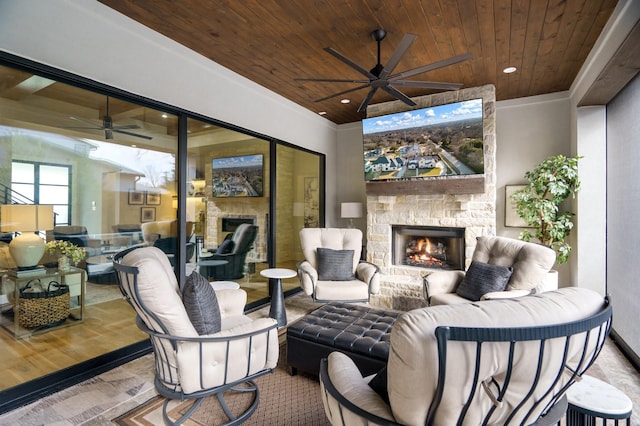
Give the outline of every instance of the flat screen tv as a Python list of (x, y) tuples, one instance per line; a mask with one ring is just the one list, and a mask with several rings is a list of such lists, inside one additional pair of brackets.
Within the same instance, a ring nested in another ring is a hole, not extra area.
[(213, 197), (263, 197), (263, 154), (249, 155), (219, 158), (212, 159), (212, 193)]
[(482, 98), (430, 107), (369, 118), (362, 120), (365, 181), (369, 182), (380, 181), (424, 180), (434, 177), (484, 174), (483, 131), (483, 115)]

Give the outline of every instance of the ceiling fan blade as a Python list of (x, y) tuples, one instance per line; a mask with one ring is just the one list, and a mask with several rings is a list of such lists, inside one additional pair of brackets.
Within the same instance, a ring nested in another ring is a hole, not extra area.
[(467, 53), (468, 54), (460, 55), (426, 65), (399, 73), (391, 76), (387, 79), (391, 82), (401, 79), (414, 76), (423, 73), (444, 67), (468, 60), (472, 59), (472, 55)]
[(66, 126), (62, 128), (73, 130), (102, 130), (102, 127), (78, 127), (70, 126)]
[(385, 86), (380, 88), (395, 97), (399, 100), (410, 106), (414, 106), (417, 105), (414, 101), (398, 90), (390, 86)]
[(314, 78), (294, 78), (294, 81), (299, 81), (320, 82), (334, 82), (355, 83), (367, 83), (370, 81), (361, 79), (357, 80), (353, 79), (334, 79)]
[(376, 92), (378, 88), (379, 87), (372, 87), (365, 98), (360, 105), (357, 111), (360, 112), (365, 112), (368, 105), (371, 100)]
[(384, 79), (391, 74), (401, 59), (417, 37), (415, 34), (411, 34), (407, 33), (409, 34), (405, 34), (399, 45), (397, 47), (380, 74), (380, 79)]
[(326, 51), (343, 62), (359, 72), (367, 77), (372, 80), (379, 78), (373, 74), (369, 71), (363, 68), (339, 52), (332, 48), (328, 47), (324, 49)]
[(93, 125), (93, 126), (97, 126), (95, 128), (101, 129), (100, 125), (94, 122), (87, 119), (80, 118), (72, 116), (70, 116), (68, 117), (72, 120), (81, 122)]
[(133, 129), (140, 129), (141, 127), (137, 125), (133, 124), (131, 125), (124, 125), (112, 126), (111, 128), (114, 130)]
[(434, 82), (428, 81), (420, 81), (400, 80), (396, 80), (388, 83), (393, 86), (408, 87), (413, 87), (431, 89), (458, 90), (457, 89), (463, 88), (463, 84), (455, 83)]
[(334, 97), (360, 90), (369, 86), (369, 83), (367, 83), (354, 88), (339, 92), (320, 99), (315, 100), (314, 102), (319, 102), (330, 99)]
[(130, 132), (121, 130), (117, 129), (119, 128), (114, 128), (113, 131), (114, 132), (140, 138), (150, 140), (153, 138), (145, 135)]

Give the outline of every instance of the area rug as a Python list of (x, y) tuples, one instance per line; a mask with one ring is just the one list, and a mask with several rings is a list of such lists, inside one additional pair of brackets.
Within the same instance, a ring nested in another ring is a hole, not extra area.
[[(273, 373), (259, 377), (255, 381), (260, 391), (260, 400), (258, 408), (243, 425), (330, 425), (325, 416), (324, 409), (320, 395), (320, 386), (317, 378), (303, 373), (291, 377), (286, 360), (286, 329), (282, 327), (279, 331), (280, 351), (278, 364)], [(163, 424), (162, 413), (162, 405), (165, 399), (160, 396), (156, 396), (132, 410), (112, 420), (115, 424), (125, 426), (143, 426)], [(206, 399), (198, 410), (184, 424), (188, 426), (204, 426), (223, 423), (226, 419), (220, 408), (216, 397), (212, 396)], [(322, 305), (312, 302), (310, 296), (296, 295), (286, 299), (285, 303), (289, 324)], [(241, 412), (250, 402), (250, 395), (227, 391), (225, 398), (232, 412)], [(174, 420), (178, 418), (191, 406), (192, 402), (176, 402), (170, 403), (169, 416)], [(267, 316), (268, 307), (250, 313), (252, 317)]]

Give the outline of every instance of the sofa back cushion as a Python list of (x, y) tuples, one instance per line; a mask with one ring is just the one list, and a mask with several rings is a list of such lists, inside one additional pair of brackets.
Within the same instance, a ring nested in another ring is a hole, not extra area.
[[(388, 392), (392, 411), (398, 423), (409, 425), (424, 425), (430, 405), (435, 395), (438, 377), (438, 355), (435, 329), (440, 326), (483, 327), (532, 327), (569, 322), (586, 318), (600, 311), (604, 305), (604, 298), (591, 290), (571, 287), (510, 300), (498, 300), (423, 308), (410, 311), (400, 316), (392, 329), (388, 367)], [(454, 423), (471, 391), (470, 386), (475, 366), (475, 344), (468, 342), (449, 342), (447, 347), (445, 392), (433, 424), (446, 425)], [(490, 424), (504, 424), (505, 418), (527, 393), (533, 384), (540, 341), (531, 341), (523, 344), (522, 349), (517, 351), (508, 393), (500, 406), (496, 408)], [(482, 346), (484, 355), (479, 372), (480, 382), (493, 378), (500, 382), (504, 380), (508, 363), (508, 343), (492, 343), (484, 342)], [(555, 339), (546, 343), (542, 377), (540, 383), (555, 377), (555, 373), (562, 370), (564, 340)], [(479, 424), (493, 404), (483, 386), (478, 386), (465, 420), (465, 424)], [(575, 364), (583, 355), (584, 341), (574, 337), (568, 351), (567, 365)], [(516, 417), (510, 424), (520, 424), (523, 420)], [(591, 340), (595, 346), (596, 338), (592, 336)], [(536, 393), (534, 399), (543, 397)], [(539, 409), (543, 409), (546, 403), (542, 403)]]
[(477, 238), (477, 244), (473, 254), (472, 260), (490, 264), (514, 268), (506, 290), (533, 290), (542, 283), (546, 275), (555, 263), (556, 254), (551, 248), (534, 243), (522, 241), (510, 238), (482, 236)]

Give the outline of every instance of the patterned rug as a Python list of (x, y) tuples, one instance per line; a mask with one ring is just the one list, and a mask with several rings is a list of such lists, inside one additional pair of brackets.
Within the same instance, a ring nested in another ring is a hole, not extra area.
[[(286, 359), (286, 329), (279, 330), (280, 353), (277, 367), (272, 374), (261, 376), (255, 380), (260, 392), (258, 408), (243, 425), (330, 425), (325, 416), (317, 378), (300, 373), (295, 376), (289, 374)], [(142, 426), (163, 424), (162, 408), (165, 398), (156, 396), (132, 410), (112, 420), (115, 424), (125, 426)], [(222, 423), (227, 421), (214, 395), (207, 398), (196, 412), (184, 424), (188, 426), (203, 426)], [(287, 299), (286, 308), (289, 324), (322, 305), (312, 302), (309, 296), (297, 295)], [(241, 413), (251, 402), (251, 394), (228, 391), (225, 398), (232, 412)], [(189, 401), (181, 403), (177, 401), (169, 404), (169, 416), (175, 421), (193, 404)], [(249, 314), (253, 317), (264, 316), (265, 308)]]

